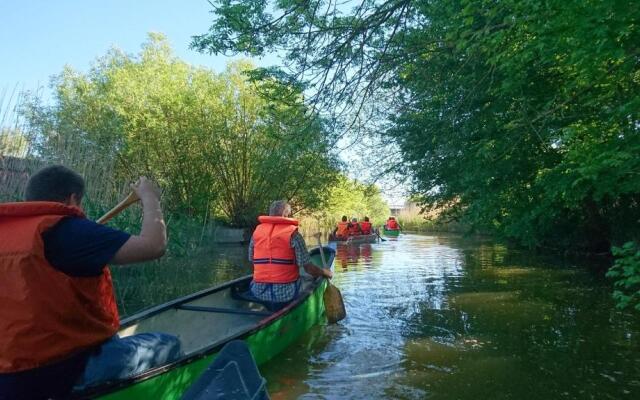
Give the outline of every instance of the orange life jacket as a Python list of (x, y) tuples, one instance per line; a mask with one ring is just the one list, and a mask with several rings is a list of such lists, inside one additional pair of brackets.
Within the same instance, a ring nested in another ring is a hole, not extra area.
[(361, 234), (360, 228), (357, 222), (355, 223), (351, 223), (348, 230), (350, 235), (357, 235)]
[(99, 277), (74, 277), (67, 275), (51, 266), (45, 257), (42, 233), (52, 227), (66, 216), (85, 217), (80, 209), (53, 202), (0, 203), (0, 285), (0, 373), (13, 372), (31, 369), (62, 360), (78, 352), (99, 344), (114, 335), (119, 327), (119, 319), (110, 272), (106, 265)]
[(399, 227), (397, 221), (394, 219), (390, 219), (388, 220), (386, 225), (388, 230), (395, 230), (399, 229)]
[(338, 223), (337, 228), (336, 234), (337, 236), (346, 237), (349, 235), (349, 223), (347, 222), (342, 221)]
[(259, 283), (290, 283), (296, 281), (299, 277), (299, 272), (295, 257), (295, 251), (291, 246), (291, 239), (293, 235), (297, 230), (298, 221), (294, 219), (281, 217), (267, 216), (260, 216), (258, 219), (260, 223), (257, 227), (253, 234), (253, 241), (254, 245), (253, 254), (253, 263), (254, 267), (253, 280)]
[(371, 227), (372, 227), (371, 223), (367, 221), (362, 221), (364, 222), (360, 222), (360, 228), (363, 235), (367, 235), (371, 234)]

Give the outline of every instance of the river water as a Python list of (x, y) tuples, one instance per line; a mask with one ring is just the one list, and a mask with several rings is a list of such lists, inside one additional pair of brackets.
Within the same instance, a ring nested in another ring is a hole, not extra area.
[[(561, 261), (558, 256), (543, 257), (514, 251), (489, 241), (451, 236), (405, 235), (379, 243), (337, 247), (334, 282), (341, 290), (347, 307), (347, 318), (336, 325), (315, 327), (278, 357), (261, 367), (273, 399), (453, 399), (460, 400), (507, 399), (640, 399), (640, 313), (616, 311), (611, 298), (612, 285), (581, 262)], [(211, 250), (212, 254), (132, 267), (115, 267), (113, 271), (121, 313), (127, 314), (248, 274), (252, 270), (246, 259), (246, 246)]]
[(273, 399), (610, 399), (640, 398), (640, 315), (615, 311), (611, 298), (611, 287), (604, 279), (589, 272), (585, 265), (574, 265), (512, 251), (490, 242), (446, 236), (406, 235), (382, 243), (351, 246), (338, 245), (334, 282), (342, 291), (349, 316), (337, 325), (315, 327), (296, 344), (262, 368)]

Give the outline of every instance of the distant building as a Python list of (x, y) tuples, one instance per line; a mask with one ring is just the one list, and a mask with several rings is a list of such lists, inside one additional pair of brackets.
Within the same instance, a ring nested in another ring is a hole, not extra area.
[(404, 208), (404, 203), (397, 203), (393, 204), (390, 204), (389, 207), (390, 211), (390, 215), (395, 216), (396, 216), (401, 213)]

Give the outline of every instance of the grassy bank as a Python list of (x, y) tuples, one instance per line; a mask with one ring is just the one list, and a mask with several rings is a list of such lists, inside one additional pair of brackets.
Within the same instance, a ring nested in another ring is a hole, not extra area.
[(182, 255), (170, 254), (157, 261), (128, 266), (115, 266), (111, 268), (120, 312), (123, 316), (132, 314), (142, 309), (169, 301), (195, 292), (251, 273), (251, 269), (246, 256), (246, 246), (223, 246), (207, 245), (199, 248), (188, 254)]
[(405, 206), (396, 216), (402, 226), (403, 230), (417, 232), (439, 232), (462, 233), (466, 233), (469, 231), (469, 227), (454, 221), (447, 221), (442, 218), (440, 214), (436, 212), (428, 213), (422, 213), (420, 207), (412, 203)]

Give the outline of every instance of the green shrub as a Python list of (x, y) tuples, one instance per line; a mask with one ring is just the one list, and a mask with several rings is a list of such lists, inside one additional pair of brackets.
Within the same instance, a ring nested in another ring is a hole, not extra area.
[(606, 275), (615, 280), (615, 289), (613, 295), (618, 307), (622, 309), (633, 307), (640, 312), (640, 247), (637, 242), (627, 242), (621, 247), (612, 247), (612, 253), (616, 258), (615, 262)]

